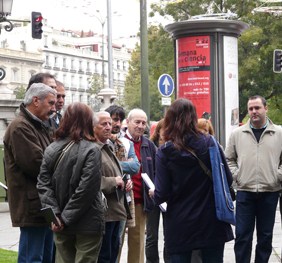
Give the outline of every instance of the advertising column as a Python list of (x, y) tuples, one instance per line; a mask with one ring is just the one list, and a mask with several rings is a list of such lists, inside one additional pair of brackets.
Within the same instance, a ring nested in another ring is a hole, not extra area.
[(231, 132), (239, 123), (239, 114), (238, 63), (238, 38), (242, 32), (248, 28), (248, 24), (241, 21), (226, 19), (219, 19), (207, 18), (199, 19), (197, 18), (170, 24), (165, 27), (168, 32), (170, 32), (175, 40), (175, 54), (176, 90), (177, 98), (186, 98), (191, 100), (196, 107), (198, 118), (202, 118), (210, 119), (214, 127), (216, 136), (222, 146), (225, 146)]

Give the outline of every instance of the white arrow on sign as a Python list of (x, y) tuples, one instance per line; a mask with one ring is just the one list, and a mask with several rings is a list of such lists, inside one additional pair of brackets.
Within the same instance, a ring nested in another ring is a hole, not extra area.
[(170, 85), (169, 81), (167, 77), (167, 75), (164, 80), (162, 85), (166, 86), (165, 87), (165, 94), (168, 94), (168, 88)]
[(174, 90), (174, 83), (172, 77), (168, 74), (163, 74), (159, 77), (157, 87), (158, 85), (158, 89), (161, 95), (165, 97), (170, 97), (172, 94)]

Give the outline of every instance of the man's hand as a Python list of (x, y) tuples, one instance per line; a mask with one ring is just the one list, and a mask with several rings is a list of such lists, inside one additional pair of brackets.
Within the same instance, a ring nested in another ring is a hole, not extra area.
[(131, 191), (133, 187), (133, 183), (131, 179), (128, 179), (125, 187), (125, 191), (127, 192)]
[(62, 221), (61, 221), (59, 217), (55, 217), (57, 218), (57, 222), (60, 224), (57, 225), (52, 222), (51, 224), (51, 228), (53, 232), (59, 232), (63, 230), (64, 229), (64, 225)]
[(124, 182), (122, 178), (123, 177), (118, 176), (116, 178), (115, 176), (117, 187), (121, 187), (119, 188), (124, 189)]

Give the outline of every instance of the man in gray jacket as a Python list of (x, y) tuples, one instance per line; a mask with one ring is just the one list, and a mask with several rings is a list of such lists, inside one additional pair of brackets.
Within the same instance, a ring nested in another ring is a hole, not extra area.
[(237, 186), (236, 211), (236, 226), (235, 230), (236, 234), (235, 245), (234, 249), (237, 262), (241, 263), (250, 262), (251, 258), (253, 232), (256, 224), (257, 236), (257, 241), (255, 257), (255, 262), (268, 262), (270, 256), (272, 251), (272, 239), (276, 208), (281, 188), (282, 174), (282, 131), (281, 127), (274, 125), (270, 119), (266, 116), (267, 112), (267, 107), (265, 98), (257, 95), (249, 98), (248, 103), (248, 112), (250, 118), (246, 124), (234, 130), (230, 136), (228, 144), (225, 153), (228, 164), (233, 175), (233, 179)]

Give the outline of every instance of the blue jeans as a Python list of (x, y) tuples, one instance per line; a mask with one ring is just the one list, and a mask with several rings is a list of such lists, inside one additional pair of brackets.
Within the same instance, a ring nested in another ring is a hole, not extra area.
[(252, 243), (254, 228), (256, 224), (257, 236), (257, 241), (255, 257), (255, 262), (261, 263), (268, 262), (270, 256), (272, 251), (272, 245), (273, 229), (275, 221), (275, 214), (279, 196), (279, 192), (264, 192), (258, 193), (252, 192), (238, 191), (236, 199), (236, 221), (235, 234), (236, 234), (234, 250), (235, 250), (236, 262), (241, 263), (249, 263), (251, 259)]
[(37, 263), (48, 263), (52, 262), (53, 246), (53, 233), (49, 227), (21, 227), (20, 230), (19, 251), (18, 254), (18, 263), (24, 263), (28, 262)]
[[(216, 246), (205, 248), (200, 250), (203, 263), (223, 263), (224, 249), (224, 244)], [(172, 263), (191, 263), (193, 262), (192, 257), (192, 251), (187, 251), (186, 253), (178, 254), (170, 254), (169, 257), (169, 262)]]
[(103, 237), (102, 247), (101, 248), (99, 256), (98, 263), (115, 263), (118, 255), (119, 250), (120, 240), (119, 231), (120, 221), (114, 221), (112, 222), (106, 222), (105, 227), (105, 233)]

